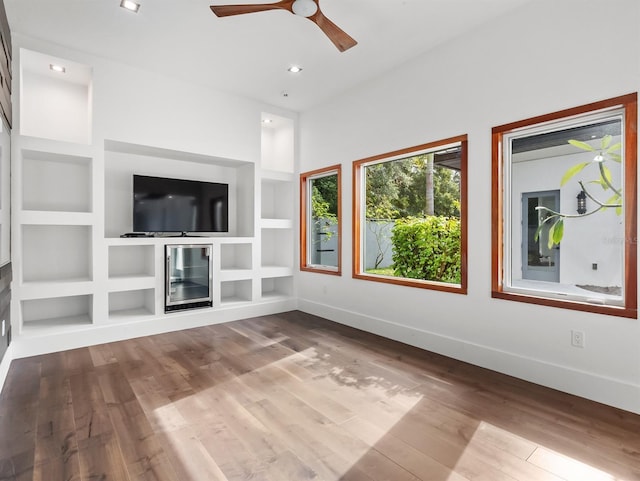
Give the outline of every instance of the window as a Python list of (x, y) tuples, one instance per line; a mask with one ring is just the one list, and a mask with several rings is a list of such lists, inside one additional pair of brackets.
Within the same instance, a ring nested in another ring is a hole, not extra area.
[(467, 139), (465, 135), (353, 162), (353, 277), (361, 279), (466, 294), (466, 185)]
[(636, 239), (637, 209), (636, 175), (637, 147), (637, 93), (493, 128), (493, 263), (492, 297), (627, 317), (637, 317)]
[(341, 275), (341, 235), (340, 226), (341, 204), (341, 166), (337, 165), (302, 174), (300, 187), (301, 203), (300, 241), (301, 249), (301, 270), (311, 271), (337, 275)]

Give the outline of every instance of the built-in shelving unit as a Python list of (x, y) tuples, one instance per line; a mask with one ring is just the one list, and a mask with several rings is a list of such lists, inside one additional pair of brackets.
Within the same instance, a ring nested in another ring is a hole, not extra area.
[(296, 200), (295, 196), (294, 165), (294, 122), (290, 119), (263, 113), (263, 120), (267, 118), (271, 121), (263, 130), (262, 144), (263, 154), (261, 166), (260, 185), (260, 274), (259, 296), (261, 300), (274, 300), (291, 297), (294, 293), (293, 280), (295, 252), (295, 238), (294, 225)]
[[(262, 158), (249, 162), (110, 139), (101, 139), (92, 132), (92, 67), (79, 65), (82, 76), (72, 86), (42, 70), (40, 62), (53, 63), (59, 59), (20, 49), (21, 66), (20, 129), (13, 135), (13, 233), (15, 280), (13, 304), (17, 336), (42, 337), (78, 334), (78, 343), (100, 342), (107, 331), (115, 339), (134, 329), (139, 334), (238, 318), (235, 312), (252, 315), (294, 307), (295, 187), (293, 172), (293, 119), (278, 117), (276, 125), (262, 129)], [(132, 178), (136, 174), (228, 183), (229, 187), (229, 233), (198, 237), (120, 237), (132, 229)], [(212, 245), (213, 307), (164, 314), (165, 245), (186, 243)], [(32, 100), (48, 88), (70, 98), (70, 109), (56, 125), (50, 125), (52, 112), (46, 104), (39, 112)], [(130, 329), (113, 329), (126, 324)]]
[(292, 296), (292, 288), (293, 264), (295, 255), (294, 248), (294, 206), (294, 190), (293, 175), (289, 173), (267, 171), (263, 171), (261, 199), (262, 215), (260, 220), (261, 232), (261, 263), (260, 267), (261, 281), (261, 298), (265, 299), (277, 296)]
[[(94, 225), (97, 217), (94, 211), (93, 185), (97, 180), (94, 168), (94, 151), (90, 145), (67, 142), (65, 138), (57, 138), (52, 130), (41, 138), (14, 134), (12, 140), (13, 203), (12, 240), (15, 275), (13, 310), (17, 312), (17, 334), (61, 332), (91, 326), (94, 316)], [(36, 121), (37, 110), (27, 112), (27, 122)]]

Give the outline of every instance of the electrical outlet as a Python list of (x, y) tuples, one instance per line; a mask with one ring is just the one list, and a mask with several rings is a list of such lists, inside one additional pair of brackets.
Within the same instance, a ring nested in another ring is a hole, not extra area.
[(586, 347), (585, 346), (585, 335), (583, 331), (572, 330), (571, 333), (571, 342), (572, 346), (582, 348)]

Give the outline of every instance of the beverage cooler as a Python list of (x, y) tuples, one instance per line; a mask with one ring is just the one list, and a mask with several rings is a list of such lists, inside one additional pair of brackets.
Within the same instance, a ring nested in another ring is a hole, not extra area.
[(212, 245), (165, 245), (166, 262), (165, 283), (165, 313), (178, 310), (212, 306)]

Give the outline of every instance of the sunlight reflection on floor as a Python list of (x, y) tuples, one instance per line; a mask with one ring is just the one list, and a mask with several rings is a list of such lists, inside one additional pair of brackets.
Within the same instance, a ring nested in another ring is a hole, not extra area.
[[(526, 439), (482, 420), (455, 467), (456, 471), (464, 474), (469, 468), (476, 470), (475, 464), (478, 458), (491, 460), (491, 464), (499, 465), (501, 471), (517, 479), (544, 479), (562, 481), (622, 481), (622, 480), (582, 462)], [(504, 450), (504, 455), (498, 454)]]
[[(294, 479), (284, 476), (283, 468), (289, 473), (305, 465), (313, 469), (319, 479), (338, 480), (365, 456), (377, 442), (421, 400), (423, 396), (411, 391), (403, 392), (401, 387), (379, 376), (357, 377), (348, 368), (331, 365), (331, 357), (309, 349), (274, 362), (195, 394), (155, 408), (151, 414), (154, 430), (164, 435), (166, 443), (192, 480), (227, 480), (223, 473), (234, 472), (241, 477), (239, 470), (245, 469), (244, 476), (269, 479)], [(288, 454), (299, 466), (279, 466), (277, 460)], [(309, 433), (309, 446), (305, 446), (305, 433)], [(363, 419), (375, 417), (375, 424)]]

